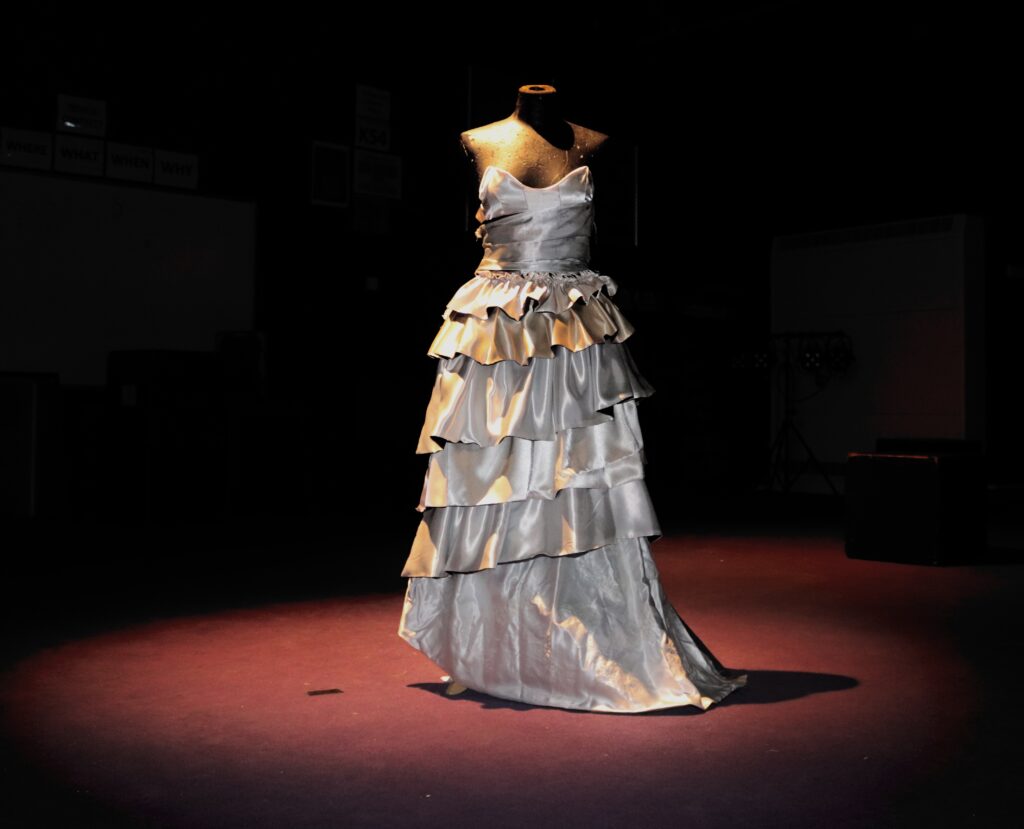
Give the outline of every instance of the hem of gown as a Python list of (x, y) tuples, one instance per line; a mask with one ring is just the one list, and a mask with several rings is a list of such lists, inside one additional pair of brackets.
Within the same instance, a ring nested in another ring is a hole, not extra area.
[[(447, 673), (439, 678), (444, 682), (454, 682), (464, 685), (466, 690), (494, 698), (529, 706), (594, 713), (617, 714), (627, 715), (648, 713), (676, 708), (696, 707), (703, 712), (721, 703), (735, 691), (748, 685), (748, 673), (730, 672), (730, 687), (715, 695), (700, 694), (681, 700), (628, 708), (600, 705), (589, 705), (555, 702), (544, 702), (504, 694), (491, 690), (480, 690), (465, 682), (442, 665), (437, 663), (419, 647), (414, 638), (407, 637), (400, 631), (397, 635)], [(430, 578), (428, 577), (410, 577), (414, 578)]]
[[(467, 690), (494, 698), (529, 706), (594, 713), (625, 714), (640, 714), (677, 708), (693, 707), (698, 708), (703, 712), (722, 702), (738, 689), (748, 686), (748, 673), (730, 670), (725, 678), (729, 680), (729, 686), (715, 694), (698, 694), (676, 701), (668, 701), (649, 705), (626, 708), (601, 705), (596, 706), (579, 704), (535, 701), (521, 696), (504, 695), (492, 690), (480, 690), (465, 682), (446, 667), (438, 663), (420, 648), (414, 637), (405, 636), (400, 626), (398, 636), (447, 673), (439, 678), (444, 682), (454, 682), (464, 685)], [(409, 577), (414, 578), (430, 578), (428, 577)]]
[[(695, 695), (685, 701), (669, 702), (642, 707), (630, 708), (618, 708), (610, 706), (589, 706), (554, 703), (535, 702), (507, 695), (503, 696), (492, 691), (482, 691), (466, 685), (466, 690), (495, 698), (530, 706), (582, 712), (631, 715), (648, 713), (678, 708), (696, 707), (704, 711), (722, 702), (737, 690), (747, 686), (749, 674), (740, 672), (730, 672), (731, 687), (717, 695)], [(458, 677), (450, 674), (440, 677), (443, 682), (453, 681), (462, 684)], [(418, 650), (414, 642), (401, 637)]]
[[(441, 617), (432, 617), (422, 629), (427, 635), (423, 642), (416, 636), (419, 631), (408, 624), (417, 602), (412, 597), (417, 582), (440, 581), (429, 577), (409, 577), (397, 635), (439, 667), (450, 679), (477, 693), (525, 705), (600, 713), (634, 714), (680, 707), (694, 707), (704, 711), (719, 703), (736, 690), (747, 685), (748, 673), (723, 666), (685, 623), (666, 596), (648, 546), (639, 539), (623, 539), (636, 542), (636, 548), (610, 551), (610, 556), (627, 556), (635, 562), (633, 568), (624, 565), (619, 574), (631, 573), (636, 580), (634, 588), (644, 584), (644, 597), (628, 614), (638, 632), (661, 629), (662, 644), (651, 650), (652, 639), (640, 640), (634, 646), (658, 655), (654, 662), (642, 660), (640, 673), (629, 667), (629, 655), (635, 647), (602, 639), (602, 631), (583, 622), (587, 644), (571, 646), (568, 653), (589, 654), (588, 663), (596, 649), (613, 668), (612, 675), (622, 675), (611, 683), (603, 672), (581, 667), (582, 679), (570, 680), (564, 696), (552, 695), (548, 686), (527, 680), (522, 693), (510, 693), (500, 688), (501, 674), (490, 685), (460, 671), (441, 652), (451, 641), (458, 642), (458, 627), (448, 630), (457, 601), (449, 605), (446, 597)], [(561, 629), (573, 607), (572, 597), (555, 594), (539, 597), (550, 602), (549, 629)], [(509, 597), (500, 579), (492, 585), (488, 580), (495, 570), (451, 574), (451, 580), (478, 578), (486, 596)], [(682, 688), (659, 699), (649, 699), (665, 692), (664, 687), (688, 684), (695, 689), (689, 694)], [(432, 630), (439, 623), (445, 630), (441, 645), (430, 643)], [(506, 562), (513, 567), (528, 567), (532, 559)], [(572, 555), (572, 559), (599, 555), (598, 551), (589, 551)], [(486, 627), (474, 631), (473, 638), (490, 636)], [(579, 666), (585, 664), (577, 659), (565, 659), (564, 665)], [(537, 605), (537, 594), (517, 606)], [(554, 583), (560, 578), (572, 581), (572, 573), (557, 573)], [(598, 594), (593, 601), (602, 606), (607, 596)], [(600, 696), (611, 698), (612, 702), (594, 702)], [(463, 653), (463, 645), (455, 644), (455, 653)], [(469, 664), (481, 664), (472, 655)], [(420, 596), (417, 600), (427, 602), (428, 596)], [(454, 588), (457, 599), (461, 588)]]
[[(479, 691), (467, 685), (466, 690), (494, 698), (529, 706), (536, 707), (592, 713), (627, 715), (644, 714), (680, 708), (696, 707), (703, 712), (719, 704), (735, 691), (747, 685), (747, 674), (741, 674), (736, 677), (734, 686), (720, 696), (716, 697), (701, 695), (687, 701), (671, 702), (644, 707), (632, 708), (617, 708), (609, 706), (589, 706), (566, 704), (535, 702), (509, 696), (503, 696), (491, 691)], [(440, 678), (445, 682), (453, 681), (462, 684), (458, 678), (450, 674)]]

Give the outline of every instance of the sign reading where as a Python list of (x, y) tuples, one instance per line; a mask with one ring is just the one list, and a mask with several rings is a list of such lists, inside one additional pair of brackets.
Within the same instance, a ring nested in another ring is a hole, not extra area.
[(52, 133), (3, 127), (0, 131), (0, 162), (17, 167), (35, 169), (51, 169), (53, 153), (53, 137)]

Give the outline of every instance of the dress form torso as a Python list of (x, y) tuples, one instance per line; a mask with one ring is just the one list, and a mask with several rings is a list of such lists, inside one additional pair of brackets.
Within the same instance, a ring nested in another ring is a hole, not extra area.
[(460, 137), (463, 148), (476, 169), (478, 178), (482, 180), (489, 167), (496, 167), (510, 174), (523, 185), (534, 188), (550, 187), (581, 166), (589, 165), (608, 139), (607, 135), (569, 122), (562, 117), (558, 93), (550, 85), (528, 85), (520, 88), (515, 111), (508, 118), (463, 132)]

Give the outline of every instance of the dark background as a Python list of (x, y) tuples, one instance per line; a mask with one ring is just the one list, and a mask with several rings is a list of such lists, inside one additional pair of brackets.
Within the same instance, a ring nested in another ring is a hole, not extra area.
[[(732, 368), (736, 354), (763, 340), (769, 330), (769, 256), (774, 235), (957, 213), (978, 214), (986, 223), (989, 482), (1019, 483), (1022, 454), (1017, 315), (1024, 293), (1021, 222), (1016, 45), (1008, 16), (980, 4), (699, 3), (675, 8), (569, 12), (479, 8), (404, 18), (397, 12), (366, 13), (340, 27), (321, 20), (170, 14), (138, 27), (88, 17), (18, 17), (5, 25), (0, 124), (52, 132), (58, 93), (106, 100), (109, 139), (199, 155), (199, 194), (253, 202), (258, 210), (254, 327), (266, 337), (266, 370), (260, 391), (226, 396), (215, 381), (184, 407), (171, 391), (126, 415), (109, 388), (64, 390), (60, 397), (60, 439), (50, 461), (54, 484), (38, 516), (4, 518), (15, 544), (8, 563), (23, 588), (47, 573), (63, 573), (69, 595), (83, 574), (116, 586), (119, 601), (151, 602), (155, 581), (189, 597), (268, 574), (277, 586), (314, 577), (327, 593), (366, 582), (394, 588), (415, 529), (425, 457), (413, 454), (437, 364), (425, 354), (447, 300), (480, 260), (472, 222), (474, 177), (457, 143), (459, 131), (509, 116), (522, 83), (553, 83), (560, 91), (568, 119), (613, 135), (616, 149), (594, 175), (598, 193), (638, 160), (640, 246), (634, 247), (627, 208), (598, 199), (599, 267), (618, 281), (618, 305), (638, 329), (629, 347), (658, 394), (641, 408), (654, 501), (667, 529), (714, 516), (742, 521), (768, 478), (769, 375)], [(403, 159), (401, 200), (355, 197), (347, 210), (309, 204), (311, 141), (353, 144), (356, 84), (391, 92), (393, 151)]]

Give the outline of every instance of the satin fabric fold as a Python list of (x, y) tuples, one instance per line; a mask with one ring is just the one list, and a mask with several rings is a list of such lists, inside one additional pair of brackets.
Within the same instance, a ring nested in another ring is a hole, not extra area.
[(612, 418), (605, 410), (626, 399), (647, 397), (654, 393), (654, 389), (639, 372), (628, 349), (621, 343), (608, 342), (576, 352), (556, 349), (551, 358), (536, 358), (524, 366), (510, 360), (486, 366), (462, 354), (440, 361), (416, 453), (438, 452), (442, 447), (440, 440), (474, 443), (483, 446), (494, 445), (509, 435), (537, 440), (550, 440), (565, 429), (604, 422)]
[(524, 366), (534, 357), (550, 358), (556, 346), (577, 352), (597, 343), (608, 341), (623, 342), (635, 331), (611, 300), (599, 292), (587, 302), (580, 302), (560, 313), (547, 313), (529, 309), (519, 320), (513, 320), (500, 310), (493, 308), (485, 321), (473, 315), (453, 314), (442, 325), (428, 351), (429, 356), (450, 357), (460, 352), (481, 363), (490, 364), (510, 359)]
[(469, 507), (430, 508), (424, 512), (402, 576), (443, 578), (452, 573), (469, 573), (541, 555), (558, 556), (597, 549), (620, 539), (642, 537), (660, 537), (661, 532), (645, 482), (641, 479), (627, 481), (609, 489), (568, 489), (560, 491), (553, 500), (530, 499)]
[(513, 319), (519, 320), (529, 308), (541, 312), (560, 314), (579, 302), (587, 302), (601, 290), (610, 297), (617, 293), (617, 284), (610, 276), (585, 269), (577, 272), (558, 273), (545, 271), (512, 272), (499, 270), (477, 271), (473, 277), (460, 286), (447, 304), (443, 318), (453, 318), (453, 314), (472, 315), (486, 321), (492, 309), (499, 309)]
[[(487, 269), (558, 271), (584, 267), (589, 257), (589, 232), (584, 233), (591, 220), (591, 205), (583, 204), (565, 208), (555, 208), (506, 216), (495, 220), (480, 228), (478, 235), (482, 240), (485, 254), (478, 268)], [(552, 237), (545, 235), (553, 231), (561, 235)]]
[(532, 440), (510, 436), (494, 446), (482, 447), (475, 444), (447, 443), (441, 451), (430, 455), (418, 510), (423, 511), (427, 507), (466, 506), (538, 498), (552, 499), (560, 490), (571, 487), (606, 488), (643, 476), (643, 443), (634, 400), (628, 400), (611, 407), (613, 419), (590, 427), (574, 428), (559, 432), (554, 440)]

